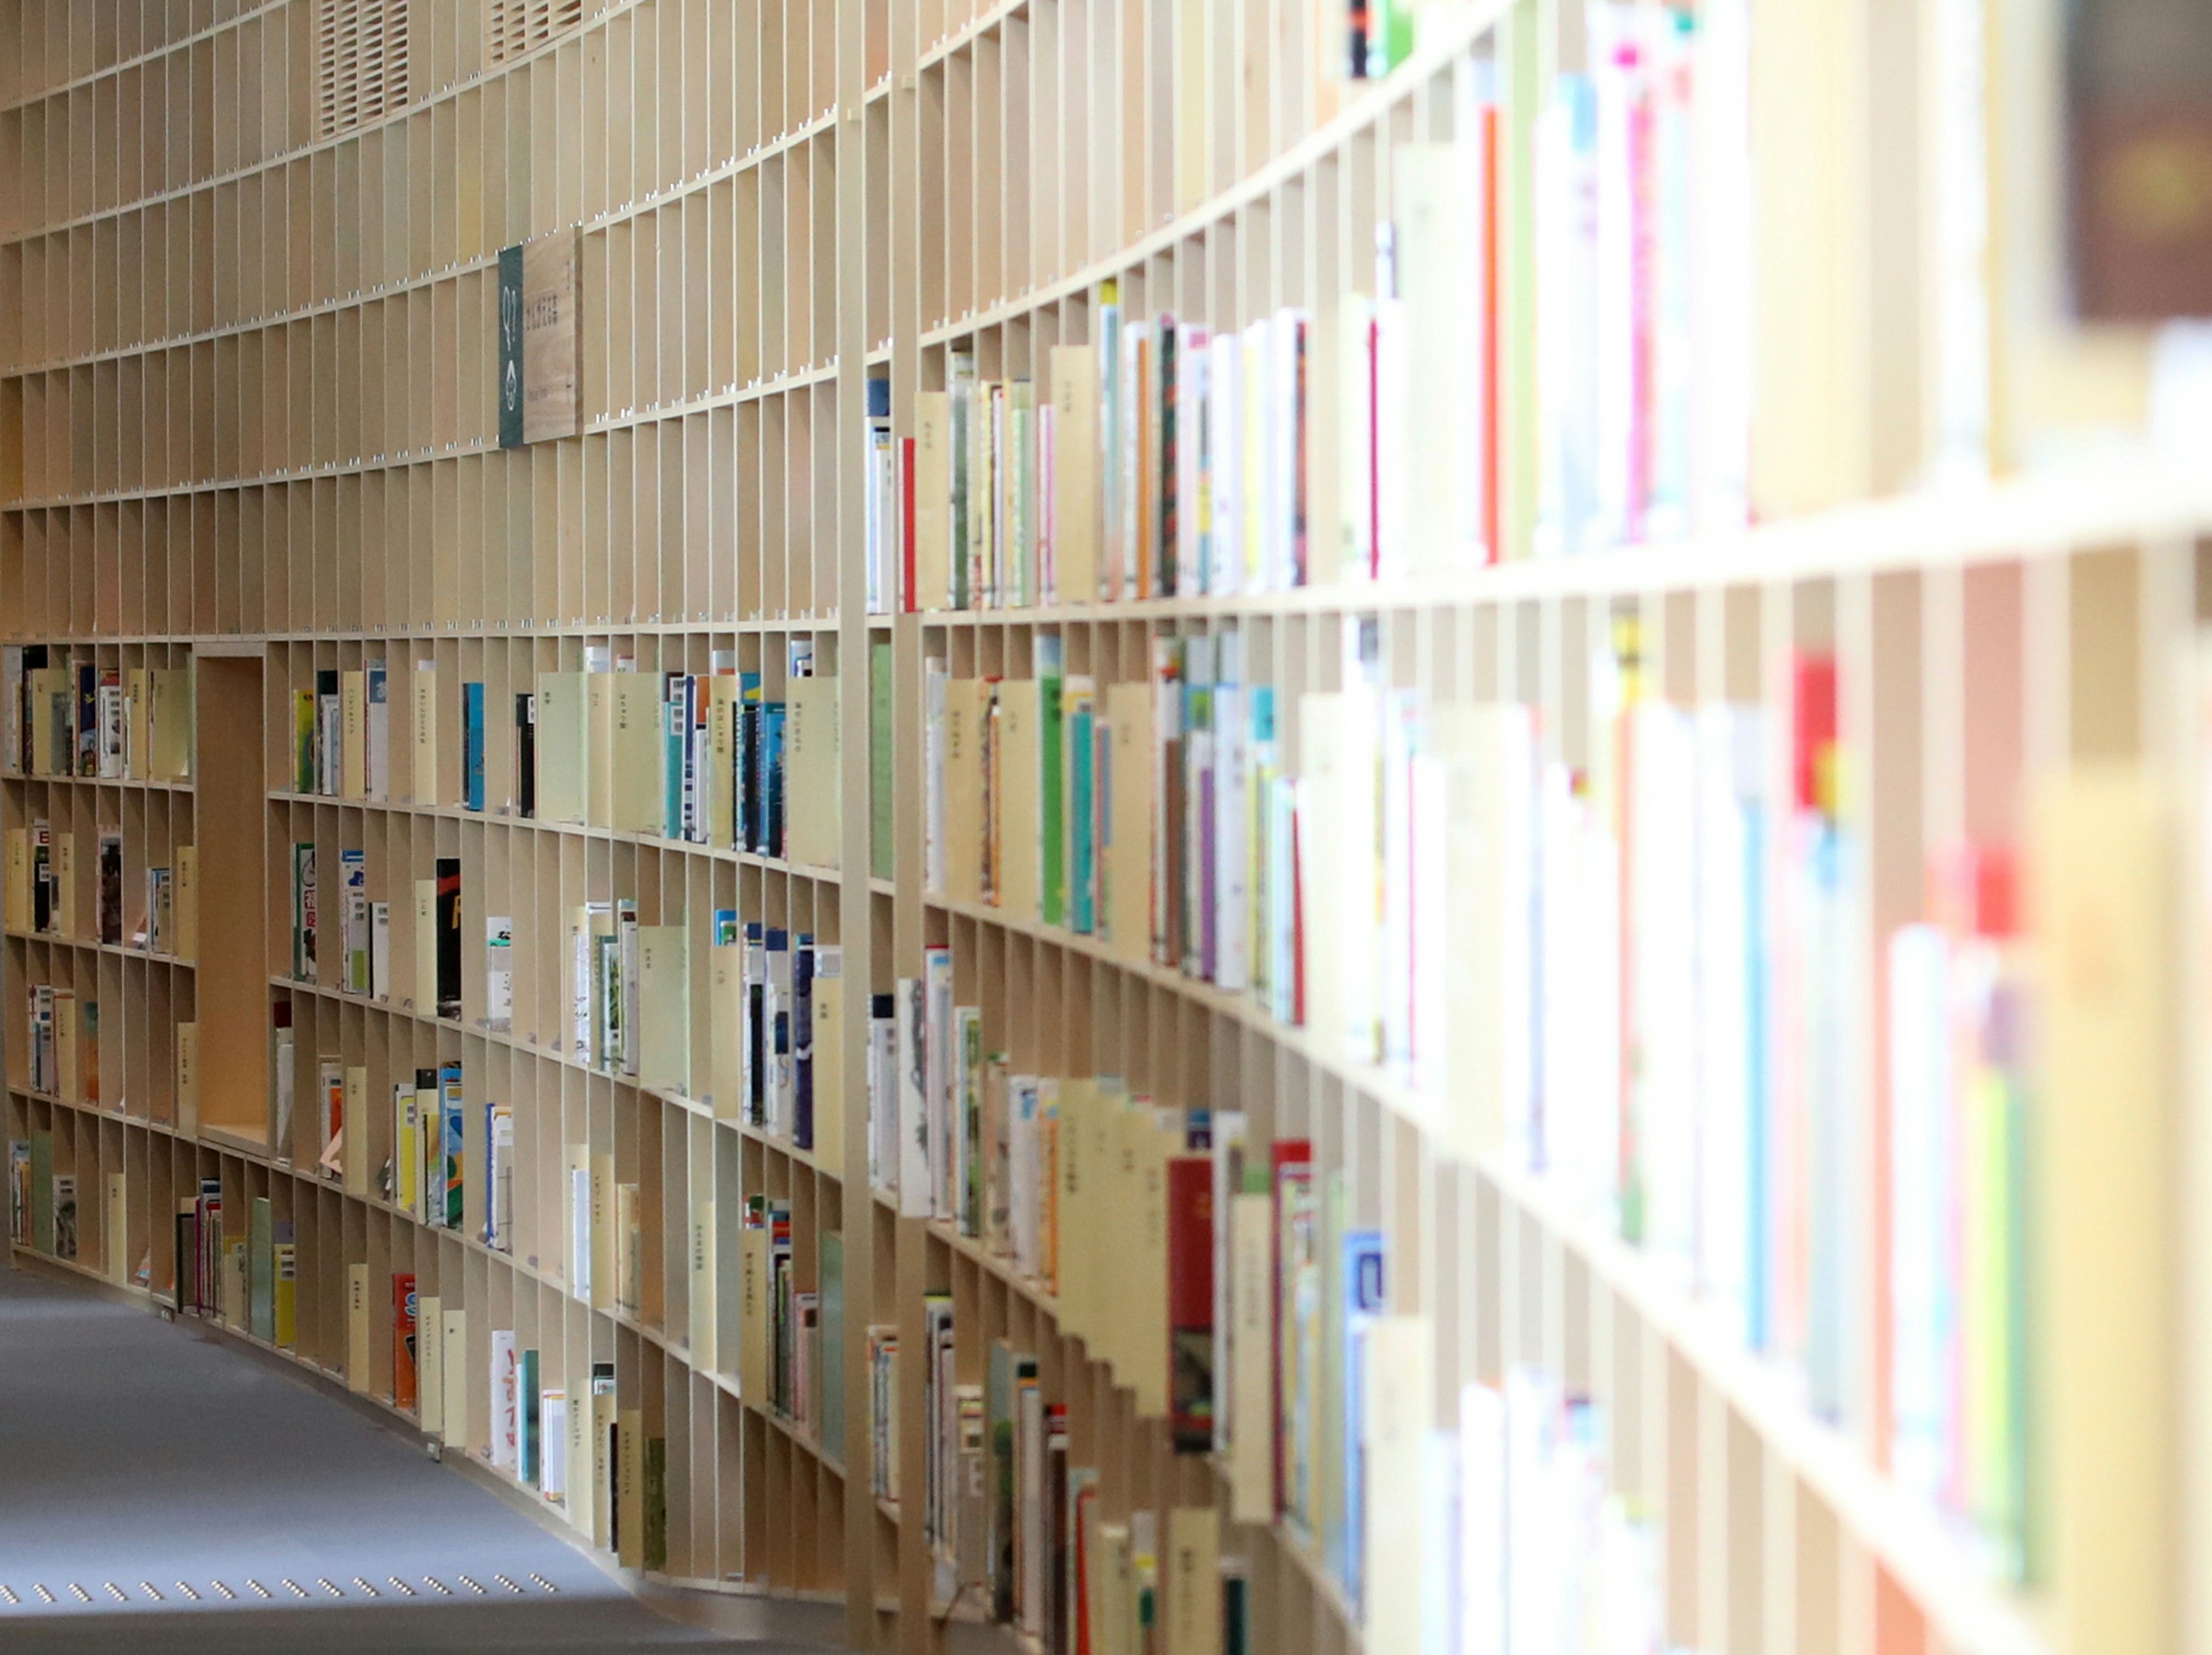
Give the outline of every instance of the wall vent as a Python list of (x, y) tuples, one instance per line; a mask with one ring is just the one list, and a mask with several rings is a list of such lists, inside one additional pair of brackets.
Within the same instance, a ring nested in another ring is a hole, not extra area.
[(328, 137), (380, 119), (407, 103), (409, 96), (409, 0), (319, 0), (319, 109), (321, 137)]

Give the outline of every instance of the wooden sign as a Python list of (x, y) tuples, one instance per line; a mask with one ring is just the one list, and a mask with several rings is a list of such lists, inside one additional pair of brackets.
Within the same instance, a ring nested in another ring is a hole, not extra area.
[(501, 250), (499, 263), (499, 401), (501, 447), (514, 447), (544, 439), (574, 435), (580, 428), (579, 319), (580, 284), (578, 236), (568, 229)]

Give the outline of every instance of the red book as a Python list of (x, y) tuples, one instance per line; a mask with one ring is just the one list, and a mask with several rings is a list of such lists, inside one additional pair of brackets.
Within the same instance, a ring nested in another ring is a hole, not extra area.
[(1172, 1156), (1167, 1163), (1167, 1303), (1170, 1324), (1170, 1419), (1175, 1448), (1178, 1453), (1205, 1453), (1212, 1448), (1215, 1384), (1213, 1163), (1211, 1155)]
[(1797, 809), (1834, 813), (1832, 763), (1838, 739), (1838, 690), (1836, 661), (1832, 654), (1811, 654), (1796, 656), (1792, 664), (1791, 723), (1792, 801)]
[(916, 608), (916, 439), (910, 436), (900, 440), (900, 481), (902, 501), (901, 532), (903, 573), (903, 610), (914, 613)]
[(410, 1411), (417, 1407), (416, 1329), (416, 1277), (413, 1272), (393, 1275), (393, 1402), (396, 1408)]

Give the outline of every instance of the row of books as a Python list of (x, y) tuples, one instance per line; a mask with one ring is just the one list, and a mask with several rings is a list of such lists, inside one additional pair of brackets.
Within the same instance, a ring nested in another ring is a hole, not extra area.
[[(1500, 287), (1498, 108), (1487, 64), (1462, 61), (1451, 92), (1454, 141), (1392, 147), (1391, 218), (1378, 228), (1371, 283), (1323, 318), (1289, 307), (1235, 330), (1184, 317), (1127, 315), (1116, 282), (1100, 285), (1094, 342), (1053, 347), (1045, 392), (1030, 379), (979, 380), (972, 352), (951, 351), (945, 388), (915, 394), (912, 438), (892, 439), (887, 380), (871, 382), (868, 596), (870, 609), (957, 610), (1270, 591), (1314, 583), (1450, 575), (1500, 556), (1501, 419), (1526, 421), (1540, 464), (1535, 551), (1567, 553), (1742, 524), (1747, 514), (1750, 407), (1747, 29), (1741, 2), (1686, 13), (1595, 0), (1586, 9), (1589, 61), (1556, 77), (1537, 119), (1533, 237), (1547, 277), (1525, 319), (1510, 316)], [(1537, 362), (1534, 406), (1502, 405), (1501, 331), (1525, 319)], [(1315, 431), (1334, 431), (1334, 453), (1316, 452)], [(1327, 465), (1334, 484), (1325, 497), (1314, 473)]]
[[(781, 697), (771, 695), (760, 672), (738, 670), (734, 651), (715, 650), (708, 672), (641, 672), (604, 643), (586, 645), (580, 671), (543, 672), (513, 697), (512, 766), (504, 811), (520, 818), (594, 825), (827, 866), (836, 861), (837, 721), (835, 678), (817, 675), (812, 639), (787, 641)], [(320, 669), (315, 689), (294, 691), (293, 791), (344, 800), (380, 802), (395, 799), (386, 662), (375, 658), (357, 670)], [(473, 812), (489, 809), (487, 685), (477, 679), (460, 685), (460, 794), (450, 802), (441, 796), (440, 672), (434, 660), (419, 661), (408, 672), (410, 800), (420, 804), (456, 803)], [(806, 811), (792, 810), (787, 800), (808, 800)]]
[[(77, 1179), (75, 1173), (55, 1171), (53, 1133), (40, 1129), (27, 1139), (11, 1140), (9, 1145), (9, 1211), (10, 1243), (59, 1259), (74, 1262), (78, 1256)], [(108, 1238), (110, 1269), (124, 1248), (112, 1222), (118, 1215), (112, 1190)]]
[[(447, 1019), (459, 1019), (462, 1011), (461, 862), (459, 857), (437, 857), (431, 879), (414, 880), (414, 983), (419, 1007)], [(391, 904), (370, 897), (366, 852), (344, 848), (338, 852), (341, 901), (339, 967), (334, 984), (344, 992), (390, 1001), (394, 991)], [(301, 841), (293, 846), (290, 867), (291, 977), (304, 984), (318, 982), (322, 942), (320, 855), (316, 841)], [(487, 1026), (506, 1030), (512, 1016), (511, 919), (495, 917), (487, 920)]]
[(191, 779), (194, 721), (191, 673), (188, 668), (106, 667), (90, 659), (74, 658), (64, 646), (0, 645), (0, 761), (9, 773), (24, 776), (180, 782)]
[(227, 1228), (225, 1198), (220, 1177), (203, 1177), (196, 1196), (177, 1202), (174, 1221), (176, 1247), (173, 1299), (178, 1312), (220, 1320), (280, 1348), (295, 1348), (297, 1337), (298, 1257), (293, 1223), (275, 1217), (269, 1196), (256, 1196), (246, 1204), (246, 1229), (241, 1235)]
[[(98, 834), (92, 941), (191, 959), (198, 950), (197, 850), (191, 844), (173, 847), (173, 866), (144, 867), (135, 919), (125, 927), (124, 833), (119, 828), (106, 828)], [(4, 837), (4, 898), (9, 926), (15, 929), (70, 940), (81, 940), (76, 835), (38, 818), (27, 827), (7, 829)]]
[(80, 996), (74, 989), (36, 983), (28, 989), (25, 1052), (27, 1084), (30, 1090), (73, 1104), (100, 1104), (101, 1098), (100, 1058), (100, 1007), (97, 1000)]

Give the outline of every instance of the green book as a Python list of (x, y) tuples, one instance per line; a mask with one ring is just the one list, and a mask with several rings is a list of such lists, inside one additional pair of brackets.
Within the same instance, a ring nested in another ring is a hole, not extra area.
[(818, 1241), (819, 1338), (821, 1356), (817, 1366), (818, 1402), (814, 1416), (819, 1422), (819, 1441), (824, 1454), (842, 1465), (845, 1450), (845, 1390), (842, 1357), (844, 1303), (843, 1265), (842, 1233), (831, 1231), (821, 1233)]
[(1039, 709), (1039, 792), (1041, 815), (1040, 896), (1042, 922), (1054, 926), (1065, 925), (1066, 910), (1065, 743), (1062, 719), (1063, 643), (1059, 635), (1040, 636), (1034, 645)]
[(1092, 684), (1088, 678), (1069, 678), (1065, 685), (1068, 785), (1067, 826), (1071, 847), (1068, 876), (1070, 892), (1069, 928), (1087, 935), (1097, 930), (1098, 887), (1094, 829), (1097, 815), (1095, 807), (1096, 764), (1093, 749), (1096, 725)]
[(650, 1437), (645, 1442), (643, 1461), (645, 1512), (643, 1543), (643, 1567), (648, 1571), (662, 1571), (667, 1567), (667, 1445), (665, 1437)]
[(873, 878), (889, 879), (894, 877), (895, 809), (894, 745), (894, 653), (891, 640), (884, 638), (871, 642), (869, 665), (870, 687), (870, 871)]
[(269, 1197), (255, 1197), (250, 1212), (247, 1260), (249, 1328), (254, 1337), (275, 1342), (275, 1263), (272, 1212)]

